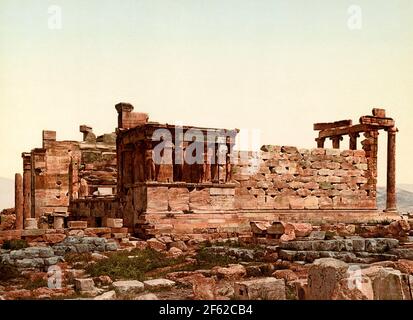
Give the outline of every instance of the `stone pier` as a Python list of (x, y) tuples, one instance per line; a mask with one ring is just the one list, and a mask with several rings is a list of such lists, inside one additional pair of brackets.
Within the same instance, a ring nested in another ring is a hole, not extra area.
[(392, 127), (387, 130), (388, 135), (387, 158), (387, 189), (386, 212), (393, 212), (397, 211), (396, 184), (396, 138), (397, 128)]

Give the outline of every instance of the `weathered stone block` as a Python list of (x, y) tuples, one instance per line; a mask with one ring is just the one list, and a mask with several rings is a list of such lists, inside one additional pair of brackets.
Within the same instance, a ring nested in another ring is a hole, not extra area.
[(189, 210), (189, 192), (188, 188), (169, 188), (168, 191), (168, 205), (171, 211), (182, 211)]
[(115, 228), (122, 228), (123, 226), (123, 219), (107, 218), (106, 218), (104, 220), (104, 227)]
[(318, 198), (313, 196), (308, 196), (310, 197), (306, 197), (304, 201), (304, 208), (307, 209), (319, 209), (319, 203)]
[(77, 291), (93, 291), (95, 288), (94, 282), (92, 278), (85, 278), (81, 279), (75, 279), (75, 287)]
[(144, 291), (144, 283), (141, 282), (136, 280), (130, 280), (128, 281), (117, 281), (112, 283), (112, 285), (117, 293), (122, 294), (135, 294)]
[(154, 279), (152, 280), (147, 280), (143, 282), (144, 286), (145, 289), (150, 290), (157, 290), (161, 289), (172, 288), (174, 285), (175, 287), (175, 282), (167, 279)]
[(87, 228), (87, 221), (69, 221), (68, 224), (69, 229), (83, 229)]
[(239, 282), (235, 282), (234, 291), (235, 299), (242, 300), (286, 300), (285, 287), (285, 283), (284, 279), (278, 279), (269, 277), (267, 278), (257, 279)]

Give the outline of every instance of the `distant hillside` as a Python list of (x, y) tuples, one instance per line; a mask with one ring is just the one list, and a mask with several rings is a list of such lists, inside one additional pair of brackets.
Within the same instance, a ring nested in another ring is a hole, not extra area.
[(10, 179), (0, 177), (0, 212), (2, 209), (14, 207), (14, 181)]
[[(404, 212), (413, 212), (413, 192), (405, 190), (413, 190), (413, 185), (400, 185), (397, 189), (397, 195), (398, 207), (399, 211)], [(384, 187), (378, 187), (377, 189), (378, 193), (377, 198), (378, 206), (380, 209), (384, 209), (386, 205), (386, 188)]]

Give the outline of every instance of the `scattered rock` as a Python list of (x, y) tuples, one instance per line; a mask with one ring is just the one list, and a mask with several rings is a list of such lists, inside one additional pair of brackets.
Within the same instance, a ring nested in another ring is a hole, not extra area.
[(165, 251), (167, 248), (166, 244), (162, 242), (155, 238), (150, 238), (152, 239), (147, 240), (147, 243), (148, 247), (154, 250), (159, 251)]
[(115, 300), (116, 298), (116, 293), (113, 289), (112, 291), (109, 291), (104, 293), (100, 295), (95, 297), (94, 300)]
[(91, 291), (95, 290), (95, 287), (94, 282), (92, 278), (83, 278), (81, 279), (75, 279), (75, 287), (77, 291)]
[(211, 270), (220, 278), (224, 278), (230, 280), (237, 280), (241, 278), (245, 277), (247, 272), (245, 267), (239, 264), (231, 264), (227, 267), (215, 267)]
[(97, 277), (93, 278), (95, 284), (102, 286), (109, 285), (113, 283), (112, 279), (109, 276), (104, 275)]
[(183, 251), (180, 249), (176, 247), (171, 247), (168, 252), (168, 254), (174, 258), (176, 258), (182, 255), (183, 255)]
[(159, 300), (159, 298), (153, 293), (149, 293), (141, 295), (140, 295), (133, 299), (136, 300)]
[(113, 286), (116, 292), (120, 294), (130, 294), (139, 293), (143, 291), (144, 289), (144, 285), (142, 282), (135, 280), (129, 280), (127, 281), (117, 281), (112, 283)]
[(91, 256), (92, 260), (96, 261), (105, 260), (103, 259), (107, 259), (109, 258), (105, 255), (97, 253), (92, 253)]
[(283, 279), (287, 282), (293, 281), (298, 279), (298, 277), (293, 271), (289, 269), (284, 269), (286, 270), (277, 270), (271, 275), (274, 277), (278, 279)]
[(324, 231), (312, 231), (308, 237), (311, 240), (324, 240), (326, 235), (326, 232)]
[(190, 283), (192, 283), (192, 285), (194, 296), (194, 300), (215, 300), (215, 296), (216, 284), (215, 280), (212, 278), (208, 278), (200, 274), (193, 274), (187, 278)]
[(148, 280), (143, 282), (144, 284), (144, 288), (148, 290), (158, 290), (160, 289), (173, 288), (171, 287), (175, 286), (175, 282), (167, 279), (154, 279), (152, 280)]
[(170, 243), (170, 248), (177, 248), (181, 250), (182, 251), (187, 251), (188, 249), (188, 248), (185, 243), (186, 242), (180, 241), (175, 241)]

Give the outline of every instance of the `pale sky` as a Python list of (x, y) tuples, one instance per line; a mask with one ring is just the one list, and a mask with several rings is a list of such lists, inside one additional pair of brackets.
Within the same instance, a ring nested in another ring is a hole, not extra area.
[[(411, 168), (413, 125), (413, 0), (312, 0), (203, 0), (125, 0), (119, 1), (90, 0), (84, 1), (0, 0), (0, 126), (1, 146), (0, 177), (12, 178), (15, 172), (22, 172), (21, 152), (40, 146), (42, 129), (57, 130), (58, 140), (79, 140), (83, 136), (77, 131), (80, 124), (89, 124), (97, 134), (114, 131), (117, 117), (114, 105), (121, 101), (133, 103), (136, 111), (148, 112), (152, 121), (230, 128), (260, 129), (262, 144), (294, 145), (309, 148), (315, 147), (313, 123), (346, 119), (357, 121), (360, 115), (370, 114), (372, 107), (385, 107), (389, 116), (394, 117), (400, 130), (397, 143), (398, 183), (413, 183), (413, 172)], [(362, 29), (349, 29), (348, 22), (350, 15), (348, 9), (352, 4), (361, 7)], [(379, 184), (385, 185), (385, 156), (386, 140), (384, 132), (380, 137)], [(51, 15), (48, 10), (54, 4), (61, 8), (62, 20), (61, 29), (49, 29)]]

